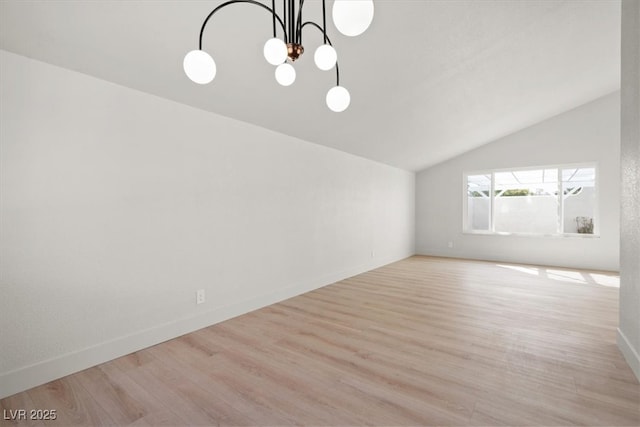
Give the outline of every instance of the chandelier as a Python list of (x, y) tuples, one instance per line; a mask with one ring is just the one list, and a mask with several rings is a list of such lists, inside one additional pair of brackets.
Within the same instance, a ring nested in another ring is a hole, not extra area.
[[(258, 6), (270, 13), (272, 19), (273, 37), (268, 39), (264, 45), (263, 54), (268, 63), (275, 66), (275, 79), (281, 86), (289, 86), (295, 81), (296, 71), (292, 64), (304, 53), (303, 40), (303, 29), (310, 27), (319, 30), (323, 37), (323, 42), (314, 52), (314, 62), (319, 69), (325, 71), (335, 68), (336, 76), (336, 85), (327, 91), (326, 100), (327, 106), (334, 112), (343, 112), (350, 105), (350, 95), (347, 89), (340, 85), (340, 80), (337, 53), (327, 35), (325, 0), (322, 0), (322, 25), (312, 21), (303, 21), (302, 12), (306, 0), (282, 0), (281, 16), (276, 9), (276, 1), (272, 0), (271, 7), (256, 0), (229, 0), (216, 7), (205, 19), (201, 27), (199, 38), (199, 48), (187, 53), (183, 62), (184, 72), (194, 82), (200, 84), (209, 84), (215, 77), (217, 69), (214, 59), (202, 49), (203, 33), (208, 22), (215, 13), (227, 6), (239, 3), (246, 3)], [(334, 0), (332, 15), (335, 26), (343, 35), (356, 36), (364, 32), (369, 26), (373, 18), (374, 11), (373, 0)]]

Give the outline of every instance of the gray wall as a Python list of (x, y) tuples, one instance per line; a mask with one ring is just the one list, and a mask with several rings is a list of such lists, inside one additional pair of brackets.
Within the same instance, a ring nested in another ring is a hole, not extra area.
[[(414, 254), (415, 178), (414, 174), (49, 65), (1, 51), (1, 171), (0, 382), (1, 397), (274, 302)], [(207, 303), (195, 305), (195, 290), (206, 289)]]
[[(620, 186), (619, 181), (620, 153), (620, 138), (619, 131), (620, 109), (619, 91), (513, 134), (418, 173), (416, 180), (416, 250), (420, 254), (560, 266), (618, 271), (619, 267)], [(599, 200), (599, 237), (534, 237), (463, 234), (463, 173), (492, 169), (527, 167), (579, 163), (596, 162), (598, 168)]]
[(624, 0), (622, 4), (622, 37), (621, 132), (622, 202), (621, 221), (620, 316), (620, 324), (618, 332), (618, 344), (637, 377), (640, 379), (640, 205), (640, 2), (636, 0)]

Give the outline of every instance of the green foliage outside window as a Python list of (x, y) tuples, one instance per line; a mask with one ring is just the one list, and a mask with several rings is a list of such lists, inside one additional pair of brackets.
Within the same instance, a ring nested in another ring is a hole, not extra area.
[[(501, 193), (500, 192), (496, 192), (500, 197), (521, 196), (525, 196), (534, 195), (536, 194), (532, 193), (527, 189), (508, 189)], [(475, 197), (489, 197), (491, 191), (487, 190), (482, 191), (470, 191), (468, 196)]]
[(527, 189), (509, 189), (500, 194), (501, 197), (520, 196), (528, 196), (533, 194)]

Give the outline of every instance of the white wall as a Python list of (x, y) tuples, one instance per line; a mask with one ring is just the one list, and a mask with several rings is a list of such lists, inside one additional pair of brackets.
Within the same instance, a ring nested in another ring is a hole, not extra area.
[[(546, 233), (551, 234), (558, 232), (558, 200), (556, 196), (547, 195), (545, 196), (517, 196), (499, 197), (495, 199), (495, 231), (500, 232)], [(577, 194), (571, 195), (564, 200), (563, 220), (564, 224), (564, 233), (578, 233), (577, 217), (593, 218), (593, 209), (596, 199), (596, 191), (594, 187), (585, 188)], [(491, 199), (484, 197), (469, 197), (467, 199), (467, 214), (469, 224), (473, 230), (489, 230), (490, 214)]]
[(620, 309), (620, 324), (618, 332), (618, 345), (636, 376), (640, 381), (640, 3), (636, 0), (623, 0), (622, 5), (622, 30), (621, 133), (622, 199), (621, 228)]
[[(330, 149), (6, 52), (0, 51), (1, 99), (1, 168), (0, 397), (4, 396), (271, 303), (414, 254), (414, 174)], [(207, 303), (195, 306), (195, 290), (206, 289)]]
[[(614, 93), (447, 161), (418, 173), (416, 180), (416, 251), (421, 254), (596, 269), (619, 270), (619, 210), (620, 192), (619, 183), (620, 147), (619, 124), (620, 116), (619, 93)], [(553, 165), (597, 161), (599, 185), (599, 238), (571, 237), (534, 237), (463, 234), (463, 173), (489, 169)], [(449, 242), (453, 242), (453, 248), (448, 247)]]

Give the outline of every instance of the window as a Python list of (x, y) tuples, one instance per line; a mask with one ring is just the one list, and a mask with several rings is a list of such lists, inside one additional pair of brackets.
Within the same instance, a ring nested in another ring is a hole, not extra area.
[(586, 165), (529, 169), (499, 170), (481, 173), (465, 173), (465, 202), (464, 229), (468, 232), (495, 233), (519, 233), (541, 235), (557, 235), (574, 234), (595, 235), (597, 228), (596, 219), (597, 203), (596, 166)]

